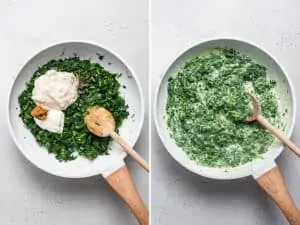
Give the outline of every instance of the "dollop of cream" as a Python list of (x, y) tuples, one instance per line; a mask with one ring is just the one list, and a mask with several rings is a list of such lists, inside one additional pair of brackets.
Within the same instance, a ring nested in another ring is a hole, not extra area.
[(63, 132), (64, 122), (64, 114), (62, 111), (58, 110), (49, 110), (47, 114), (47, 116), (45, 120), (40, 120), (34, 117), (34, 119), (37, 125), (42, 129), (55, 133), (61, 133)]
[(59, 72), (55, 70), (49, 70), (43, 75), (39, 77), (35, 80), (34, 87), (32, 93), (32, 100), (38, 105), (44, 108), (49, 110), (53, 109), (58, 110), (64, 110), (76, 101), (78, 97), (78, 88), (79, 82), (77, 78), (73, 73), (63, 72)]

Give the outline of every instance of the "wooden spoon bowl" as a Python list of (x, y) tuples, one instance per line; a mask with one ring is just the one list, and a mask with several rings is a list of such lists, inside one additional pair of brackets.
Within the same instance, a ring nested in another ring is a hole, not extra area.
[(91, 132), (97, 136), (101, 137), (105, 137), (110, 136), (118, 143), (123, 147), (125, 151), (137, 161), (145, 170), (149, 172), (149, 165), (127, 142), (114, 131), (115, 129), (115, 122), (114, 118), (110, 112), (104, 108), (101, 108), (93, 107), (89, 109), (88, 108), (88, 113), (85, 117), (84, 120), (88, 128)]
[(300, 156), (300, 148), (297, 146), (288, 138), (287, 137), (284, 132), (283, 132), (266, 120), (267, 119), (260, 114), (261, 109), (260, 104), (256, 98), (252, 95), (251, 96), (251, 97), (253, 109), (252, 115), (246, 118), (245, 121), (247, 122), (251, 122), (256, 121), (258, 122), (267, 129), (273, 134), (280, 140), (282, 141), (282, 143), (289, 147), (297, 156)]
[(102, 137), (106, 137), (110, 136), (111, 133), (114, 132), (116, 124), (114, 118), (110, 112), (104, 108), (99, 108), (93, 107), (88, 109), (88, 114), (86, 115), (84, 119), (87, 126), (90, 131), (97, 136)]

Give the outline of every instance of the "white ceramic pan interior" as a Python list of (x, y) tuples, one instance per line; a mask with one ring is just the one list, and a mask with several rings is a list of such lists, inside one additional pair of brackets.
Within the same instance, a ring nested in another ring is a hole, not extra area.
[[(19, 110), (18, 97), (25, 88), (26, 82), (28, 82), (35, 71), (41, 66), (53, 59), (59, 59), (74, 56), (74, 53), (82, 59), (88, 59), (94, 62), (100, 63), (104, 68), (112, 72), (123, 75), (118, 79), (122, 85), (126, 85), (126, 89), (121, 87), (121, 92), (129, 106), (130, 115), (123, 123), (120, 129), (120, 135), (126, 139), (132, 145), (134, 145), (140, 133), (144, 117), (144, 103), (140, 85), (134, 73), (124, 62), (120, 57), (108, 50), (94, 44), (82, 42), (68, 42), (66, 43), (58, 44), (48, 48), (40, 52), (30, 59), (20, 71), (14, 82), (10, 95), (8, 110), (8, 121), (11, 133), (14, 140), (20, 150), (28, 160), (41, 169), (51, 174), (63, 177), (77, 178), (93, 176), (99, 174), (107, 175), (124, 165), (123, 159), (127, 156), (120, 146), (114, 142), (111, 142), (111, 150), (109, 155), (103, 156), (99, 156), (93, 161), (80, 157), (73, 161), (67, 162), (60, 162), (56, 160), (53, 154), (48, 154), (47, 150), (39, 146), (30, 132), (24, 125), (22, 121), (19, 117)], [(103, 60), (100, 60), (98, 54), (103, 55)]]
[(212, 168), (200, 165), (198, 165), (188, 157), (182, 149), (176, 145), (174, 141), (170, 136), (168, 128), (164, 118), (165, 110), (165, 106), (167, 98), (167, 89), (169, 77), (173, 76), (182, 65), (189, 59), (199, 55), (216, 47), (228, 47), (233, 48), (250, 57), (260, 64), (268, 68), (268, 76), (272, 79), (277, 81), (277, 91), (279, 106), (282, 113), (287, 107), (288, 111), (284, 118), (284, 127), (281, 127), (289, 138), (294, 127), (296, 105), (293, 89), (290, 81), (283, 69), (276, 60), (263, 50), (251, 44), (241, 41), (229, 39), (217, 39), (201, 43), (189, 49), (175, 59), (173, 63), (166, 70), (159, 86), (156, 94), (154, 106), (154, 114), (156, 126), (160, 137), (166, 148), (173, 158), (190, 171), (203, 176), (216, 179), (234, 179), (251, 175), (257, 177), (271, 168), (275, 165), (274, 160), (283, 151), (283, 145), (279, 142), (274, 142), (273, 146), (261, 157), (263, 158), (238, 167), (229, 169)]

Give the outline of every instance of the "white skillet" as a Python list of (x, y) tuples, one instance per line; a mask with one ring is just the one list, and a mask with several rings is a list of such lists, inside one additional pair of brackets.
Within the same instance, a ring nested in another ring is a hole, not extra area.
[[(10, 93), (8, 109), (8, 122), (10, 131), (13, 138), (18, 147), (25, 157), (35, 165), (46, 172), (58, 176), (68, 178), (83, 178), (102, 174), (108, 182), (124, 200), (131, 209), (141, 224), (148, 224), (148, 211), (137, 192), (130, 175), (124, 162), (126, 154), (118, 144), (114, 142), (111, 143), (111, 150), (109, 155), (97, 157), (95, 160), (91, 161), (81, 157), (75, 160), (66, 163), (58, 162), (52, 154), (48, 154), (47, 150), (39, 146), (30, 132), (24, 125), (22, 121), (19, 117), (19, 110), (18, 97), (25, 88), (25, 84), (29, 81), (34, 72), (41, 66), (53, 59), (59, 59), (74, 56), (74, 53), (82, 59), (88, 59), (94, 62), (98, 62), (109, 71), (123, 74), (119, 79), (121, 85), (126, 85), (126, 89), (121, 87), (121, 91), (129, 107), (130, 115), (123, 123), (120, 129), (120, 135), (126, 139), (133, 146), (138, 139), (142, 126), (144, 118), (144, 102), (141, 87), (134, 73), (122, 59), (111, 51), (101, 47), (95, 44), (83, 42), (67, 42), (54, 45), (41, 51), (28, 61), (20, 71), (14, 82)], [(99, 54), (104, 56), (102, 60), (99, 59)]]
[(300, 213), (293, 202), (286, 188), (285, 184), (277, 166), (275, 160), (283, 150), (283, 145), (276, 140), (271, 148), (263, 155), (262, 159), (258, 159), (245, 165), (235, 168), (228, 169), (212, 168), (198, 165), (187, 156), (182, 149), (178, 147), (170, 136), (164, 117), (165, 111), (165, 105), (167, 98), (167, 87), (169, 77), (174, 75), (179, 68), (189, 59), (216, 47), (230, 47), (238, 50), (242, 53), (249, 56), (261, 64), (268, 68), (268, 75), (273, 79), (277, 81), (277, 93), (279, 97), (279, 106), (282, 113), (287, 107), (288, 111), (284, 117), (284, 125), (282, 128), (288, 137), (290, 137), (294, 126), (295, 121), (296, 103), (293, 88), (289, 78), (278, 62), (265, 51), (252, 44), (242, 41), (230, 39), (214, 39), (199, 44), (189, 49), (175, 59), (165, 72), (156, 93), (154, 105), (154, 115), (156, 127), (159, 135), (163, 143), (168, 151), (174, 159), (187, 169), (199, 175), (215, 179), (235, 179), (248, 176), (252, 176), (277, 204), (285, 215), (291, 224), (300, 224)]

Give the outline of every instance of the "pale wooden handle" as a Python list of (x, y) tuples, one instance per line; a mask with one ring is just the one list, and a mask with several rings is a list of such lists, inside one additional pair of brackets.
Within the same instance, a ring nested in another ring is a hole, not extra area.
[(281, 174), (278, 168), (279, 167), (275, 167), (256, 179), (259, 184), (279, 207), (291, 225), (300, 225), (300, 212), (294, 203), (286, 187), (285, 183)]
[(149, 214), (148, 210), (142, 201), (137, 191), (130, 174), (126, 166), (123, 166), (118, 170), (105, 178), (109, 185), (119, 194), (129, 207), (139, 222), (140, 225), (148, 225), (149, 223)]
[(283, 132), (276, 127), (270, 123), (261, 115), (259, 115), (257, 119), (257, 121), (265, 127), (272, 133), (287, 146), (298, 156), (300, 156), (300, 148), (294, 144), (291, 140), (289, 140)]
[(134, 149), (121, 137), (118, 134), (114, 132), (112, 132), (111, 135), (111, 137), (123, 147), (125, 151), (139, 163), (145, 170), (149, 172), (149, 165)]

